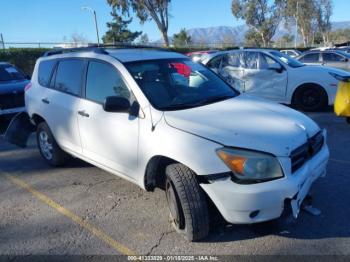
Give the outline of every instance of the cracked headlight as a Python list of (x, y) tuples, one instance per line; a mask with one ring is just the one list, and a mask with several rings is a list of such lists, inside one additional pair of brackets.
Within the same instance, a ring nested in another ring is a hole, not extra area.
[(264, 153), (246, 150), (226, 148), (222, 148), (217, 150), (217, 154), (222, 160), (230, 169), (233, 172), (234, 178), (238, 181), (250, 183), (262, 182), (276, 179), (280, 178), (284, 176), (281, 166), (277, 158), (271, 155)]

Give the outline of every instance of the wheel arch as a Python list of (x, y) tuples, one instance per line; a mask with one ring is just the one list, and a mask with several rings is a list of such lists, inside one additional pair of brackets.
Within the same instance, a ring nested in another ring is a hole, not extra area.
[[(152, 191), (156, 188), (165, 189), (166, 173), (166, 169), (168, 165), (175, 164), (181, 164), (192, 170), (196, 174), (198, 173), (194, 170), (188, 165), (180, 161), (173, 158), (168, 157), (164, 155), (156, 155), (151, 157), (147, 163), (146, 168), (144, 174), (144, 188), (148, 191)], [(204, 176), (196, 175), (196, 178), (199, 183), (205, 182)]]
[(43, 122), (47, 122), (46, 123), (48, 122), (40, 115), (35, 113), (34, 114), (33, 113), (31, 117), (30, 117), (32, 121), (36, 126), (41, 123)]

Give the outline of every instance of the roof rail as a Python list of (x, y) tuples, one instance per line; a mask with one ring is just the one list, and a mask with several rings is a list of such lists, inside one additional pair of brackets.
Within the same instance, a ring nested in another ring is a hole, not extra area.
[(101, 54), (108, 54), (108, 52), (104, 49), (108, 48), (123, 49), (129, 49), (127, 48), (134, 49), (152, 49), (165, 51), (169, 51), (169, 49), (158, 47), (143, 45), (126, 44), (120, 43), (122, 44), (113, 44), (93, 45), (85, 47), (69, 48), (65, 48), (53, 49), (48, 51), (43, 54), (44, 57), (53, 55), (69, 53), (74, 52), (93, 52)]
[(60, 48), (54, 49), (47, 51), (43, 54), (44, 57), (53, 55), (69, 53), (74, 52), (93, 52), (103, 54), (108, 54), (107, 52), (97, 46), (88, 46), (88, 47), (70, 48)]

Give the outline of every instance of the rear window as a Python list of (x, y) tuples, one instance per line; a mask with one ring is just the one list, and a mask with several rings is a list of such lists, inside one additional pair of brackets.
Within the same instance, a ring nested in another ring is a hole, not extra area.
[(57, 68), (54, 88), (60, 91), (71, 94), (79, 96), (82, 84), (82, 79), (85, 61), (78, 59), (72, 59), (70, 60), (64, 60), (60, 61)]
[(42, 61), (39, 65), (38, 76), (38, 81), (40, 85), (47, 87), (49, 86), (51, 74), (53, 69), (56, 62), (55, 60), (50, 60), (46, 61)]
[(0, 65), (0, 81), (9, 81), (18, 80), (22, 80), (26, 79), (26, 76), (20, 71), (15, 67), (9, 64), (4, 64), (6, 65)]

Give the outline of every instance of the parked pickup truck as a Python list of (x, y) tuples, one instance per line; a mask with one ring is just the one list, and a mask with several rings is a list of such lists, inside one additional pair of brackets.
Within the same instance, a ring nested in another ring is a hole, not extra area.
[(14, 66), (8, 63), (0, 62), (0, 117), (24, 111), (25, 110), (24, 103), (24, 91), (25, 87), (29, 84), (30, 77), (24, 74), (21, 70)]

